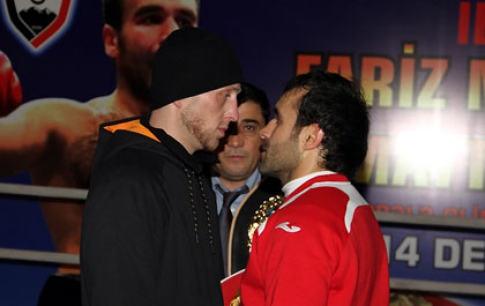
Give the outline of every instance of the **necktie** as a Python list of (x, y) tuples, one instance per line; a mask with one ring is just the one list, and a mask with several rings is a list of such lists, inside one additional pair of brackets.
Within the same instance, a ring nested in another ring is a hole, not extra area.
[(221, 186), (217, 184), (216, 186), (217, 190), (223, 194), (223, 204), (222, 209), (219, 216), (219, 225), (220, 229), (221, 243), (223, 254), (223, 258), (225, 275), (228, 275), (227, 267), (228, 245), (228, 241), (230, 229), (232, 221), (232, 213), (230, 209), (231, 204), (239, 195), (243, 194), (248, 193), (249, 189), (246, 185), (236, 191), (229, 192), (225, 192)]

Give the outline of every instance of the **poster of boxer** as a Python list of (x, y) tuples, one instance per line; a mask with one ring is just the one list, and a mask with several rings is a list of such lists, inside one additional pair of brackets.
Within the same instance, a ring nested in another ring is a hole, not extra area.
[[(89, 186), (90, 170), (100, 123), (140, 115), (148, 112), (150, 103), (149, 83), (152, 57), (162, 42), (173, 30), (183, 26), (196, 26), (198, 21), (198, 4), (197, 0), (183, 1), (151, 0), (135, 1), (130, 0), (100, 1), (50, 0), (7, 0), (0, 5), (2, 15), (1, 46), (7, 68), (0, 78), (8, 90), (2, 103), (2, 116), (0, 120), (0, 176), (4, 182), (43, 187), (78, 189), (86, 190)], [(8, 195), (1, 199), (1, 247), (5, 249), (26, 250), (76, 255), (80, 253), (80, 240), (83, 200), (78, 198), (45, 196), (35, 199)], [(2, 261), (0, 266), (2, 277), (0, 288), (0, 305), (42, 305), (80, 305), (80, 266), (69, 262), (57, 265)]]

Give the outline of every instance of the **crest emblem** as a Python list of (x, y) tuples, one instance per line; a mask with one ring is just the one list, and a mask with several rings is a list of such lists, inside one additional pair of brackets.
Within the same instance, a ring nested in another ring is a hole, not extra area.
[(54, 40), (61, 33), (63, 28), (68, 24), (72, 0), (5, 0), (4, 5), (9, 18), (8, 22), (17, 35), (32, 48), (37, 51), (49, 42)]

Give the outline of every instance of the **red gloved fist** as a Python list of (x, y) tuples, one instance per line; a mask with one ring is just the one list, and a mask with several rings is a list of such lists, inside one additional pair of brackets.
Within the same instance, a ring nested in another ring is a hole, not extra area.
[(22, 103), (22, 92), (20, 83), (18, 77), (14, 71), (10, 61), (6, 54), (0, 51), (0, 117), (5, 116), (11, 112), (16, 108)]

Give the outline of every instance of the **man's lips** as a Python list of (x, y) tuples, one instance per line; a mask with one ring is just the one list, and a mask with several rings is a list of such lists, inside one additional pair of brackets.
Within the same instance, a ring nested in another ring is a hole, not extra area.
[(224, 158), (233, 159), (241, 159), (246, 157), (246, 154), (237, 150), (231, 149), (230, 149), (223, 154)]
[(227, 130), (227, 127), (219, 127), (218, 130), (222, 135), (221, 138), (224, 137)]
[(236, 154), (232, 154), (230, 155), (226, 155), (226, 158), (235, 159), (240, 159), (246, 157), (243, 155)]

